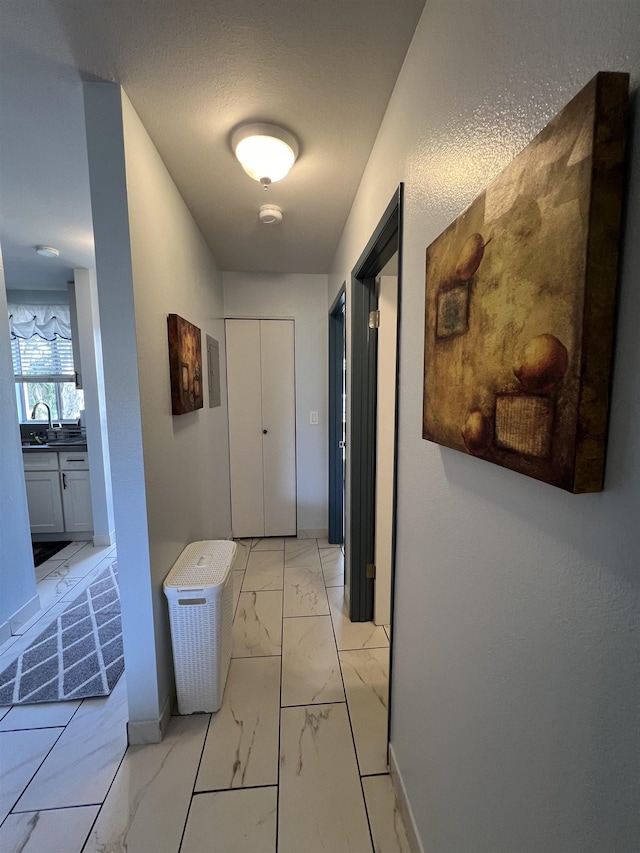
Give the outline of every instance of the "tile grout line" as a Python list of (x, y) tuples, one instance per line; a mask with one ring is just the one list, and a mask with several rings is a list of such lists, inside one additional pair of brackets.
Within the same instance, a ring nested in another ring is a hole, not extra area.
[(280, 657), (280, 686), (279, 697), (278, 724), (277, 765), (276, 808), (275, 845), (274, 844), (275, 853), (278, 853), (279, 845), (280, 811), (280, 781), (282, 730), (282, 696), (283, 674), (284, 648), (284, 577), (286, 557), (285, 544), (283, 541), (282, 562), (282, 573), (283, 581), (282, 594), (281, 641), (280, 648), (281, 652)]
[(337, 639), (333, 619), (333, 613), (330, 611), (331, 622), (339, 668), (345, 699), (346, 708), (352, 740), (360, 789), (368, 827), (371, 845), (371, 851), (374, 853), (375, 847), (371, 822), (368, 811), (360, 767), (360, 763), (357, 750), (347, 693), (342, 670), (342, 662), (340, 658), (340, 649), (338, 649)]
[(66, 726), (51, 728), (62, 728), (58, 736), (54, 741), (51, 746), (38, 764), (34, 772), (22, 789), (18, 795), (13, 805), (7, 814), (7, 818), (11, 814), (15, 813), (18, 814), (23, 813), (19, 811), (14, 811), (18, 803), (37, 774), (53, 749), (64, 733)]

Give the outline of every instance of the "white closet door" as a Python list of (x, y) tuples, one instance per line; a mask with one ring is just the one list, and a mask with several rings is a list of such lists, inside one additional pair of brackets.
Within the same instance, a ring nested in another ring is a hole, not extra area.
[(226, 322), (226, 334), (228, 393), (232, 526), (234, 536), (239, 538), (264, 535), (263, 467), (262, 462), (261, 363), (259, 322), (252, 320), (230, 320)]
[(264, 505), (264, 536), (296, 535), (296, 526), (295, 376), (294, 369), (294, 322), (286, 320), (260, 320), (262, 398)]

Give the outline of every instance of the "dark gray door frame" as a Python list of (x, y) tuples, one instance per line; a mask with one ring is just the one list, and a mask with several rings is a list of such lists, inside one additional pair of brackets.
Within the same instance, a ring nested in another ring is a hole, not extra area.
[[(367, 577), (367, 565), (374, 563), (375, 545), (376, 402), (377, 388), (377, 334), (369, 326), (369, 313), (377, 309), (375, 278), (398, 250), (398, 331), (400, 322), (401, 279), (402, 261), (401, 253), (403, 184), (400, 184), (352, 273), (350, 311), (351, 348), (350, 443), (347, 456), (350, 478), (350, 490), (349, 553), (346, 562), (349, 567), (349, 616), (351, 621), (370, 621), (373, 617), (374, 580)], [(394, 484), (394, 513), (393, 554), (395, 554), (395, 481)], [(396, 400), (396, 421), (398, 405)]]
[(329, 531), (328, 542), (343, 545), (344, 539), (343, 521), (344, 515), (343, 451), (340, 445), (342, 438), (342, 401), (345, 322), (346, 283), (344, 283), (330, 310), (329, 317), (329, 520)]

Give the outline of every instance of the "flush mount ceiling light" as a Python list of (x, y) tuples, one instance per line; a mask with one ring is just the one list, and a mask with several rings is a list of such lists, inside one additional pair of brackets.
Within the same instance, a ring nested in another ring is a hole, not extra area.
[(35, 250), (37, 254), (44, 257), (51, 258), (58, 257), (60, 253), (58, 249), (48, 246), (38, 245)]
[(298, 142), (292, 134), (277, 125), (266, 123), (253, 123), (238, 128), (234, 133), (231, 140), (234, 153), (249, 176), (260, 183), (266, 188), (269, 184), (279, 181), (285, 177), (295, 162), (299, 152)]

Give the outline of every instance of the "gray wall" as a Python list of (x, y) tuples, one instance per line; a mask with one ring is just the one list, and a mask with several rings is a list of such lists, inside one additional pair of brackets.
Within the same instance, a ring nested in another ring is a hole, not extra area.
[[(109, 438), (129, 696), (129, 736), (132, 741), (159, 740), (159, 719), (167, 712), (173, 677), (167, 605), (161, 584), (186, 544), (203, 539), (227, 538), (230, 534), (230, 506), (226, 390), (223, 386), (223, 406), (172, 417), (166, 315), (175, 312), (201, 329), (203, 343), (207, 333), (224, 343), (222, 275), (154, 146), (125, 94), (114, 84), (89, 83), (84, 88), (107, 408), (109, 415)], [(209, 400), (206, 380), (203, 395)]]
[[(637, 271), (640, 264), (640, 132), (636, 118), (640, 72), (640, 5), (636, 2), (514, 2), (510, 0), (428, 0), (343, 234), (330, 279), (329, 302), (350, 273), (399, 181), (406, 181), (400, 392), (398, 531), (394, 659), (392, 746), (425, 850), (440, 853), (557, 853), (637, 851), (640, 834), (640, 679), (638, 670), (640, 622), (640, 345), (637, 332), (640, 302)], [(425, 248), (598, 70), (626, 70), (632, 73), (633, 111), (616, 358), (605, 492), (578, 497), (421, 439)]]
[(0, 472), (0, 643), (6, 641), (10, 635), (10, 619), (31, 602), (31, 609), (38, 608), (27, 504), (18, 419), (15, 404), (15, 386), (13, 372), (6, 295), (1, 252), (0, 253), (0, 399), (4, 402), (0, 408), (0, 446), (3, 450)]

